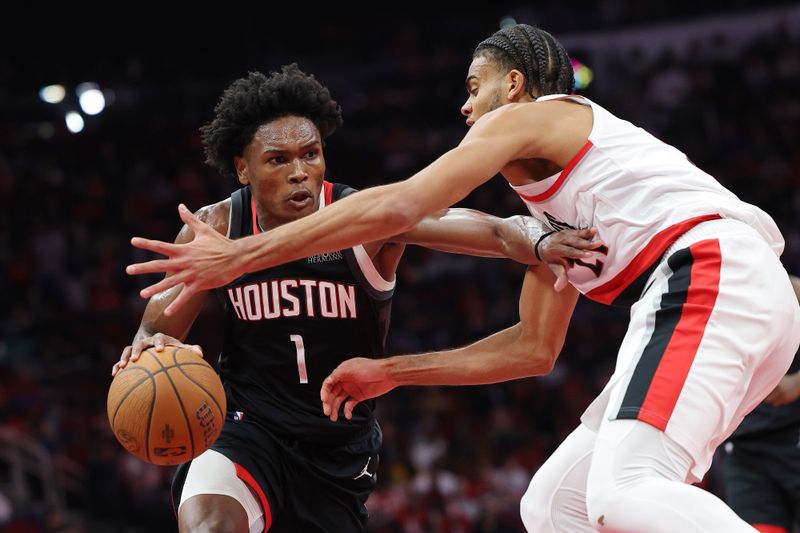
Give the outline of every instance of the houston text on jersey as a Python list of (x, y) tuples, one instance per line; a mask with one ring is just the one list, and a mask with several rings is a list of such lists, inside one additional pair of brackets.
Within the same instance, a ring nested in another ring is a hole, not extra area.
[(294, 317), (301, 316), (331, 318), (357, 318), (357, 305), (354, 285), (314, 279), (274, 279), (230, 288), (226, 291), (234, 311), (239, 319), (248, 321), (267, 320), (283, 317)]

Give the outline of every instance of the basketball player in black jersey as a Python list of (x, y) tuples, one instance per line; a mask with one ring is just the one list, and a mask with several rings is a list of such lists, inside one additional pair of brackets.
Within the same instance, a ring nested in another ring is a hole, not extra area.
[[(794, 533), (800, 530), (800, 352), (797, 353), (787, 374), (761, 404), (745, 418), (726, 444), (725, 449), (728, 455), (724, 464), (724, 483), (727, 503), (742, 518), (761, 533)], [(800, 302), (800, 278), (792, 276), (792, 283), (797, 297)]]
[[(405, 243), (417, 243), (439, 250), (535, 262), (532, 244), (545, 230), (528, 216), (500, 219), (473, 211), (452, 209), (423, 220), (416, 228), (392, 239), (310, 257), (242, 276), (217, 290), (225, 306), (224, 339), (218, 368), (226, 391), (229, 412), (221, 435), (210, 450), (178, 469), (173, 487), (173, 500), (181, 531), (356, 532), (366, 528), (366, 500), (374, 485), (382, 434), (373, 414), (373, 401), (361, 402), (349, 421), (334, 423), (323, 412), (318, 398), (322, 380), (341, 362), (355, 354), (383, 356), (396, 268)], [(215, 119), (202, 130), (208, 162), (227, 176), (236, 177), (243, 186), (228, 199), (200, 209), (197, 215), (221, 234), (234, 238), (257, 234), (312, 213), (354, 191), (349, 186), (324, 181), (323, 141), (341, 122), (340, 109), (323, 86), (292, 64), (268, 77), (256, 72), (234, 82), (225, 92), (215, 110)], [(133, 343), (125, 349), (113, 373), (150, 346), (181, 345), (209, 292), (196, 293), (177, 313), (166, 317), (164, 310), (180, 291), (179, 287), (151, 298)], [(575, 258), (594, 246), (591, 230), (558, 233), (536, 251), (541, 256)], [(184, 225), (175, 242), (192, 242), (193, 232)]]

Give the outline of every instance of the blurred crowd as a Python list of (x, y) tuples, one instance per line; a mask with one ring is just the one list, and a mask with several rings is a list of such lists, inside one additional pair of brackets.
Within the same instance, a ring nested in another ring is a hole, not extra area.
[[(47, 480), (31, 479), (26, 502), (0, 491), (0, 532), (63, 531), (175, 531), (168, 491), (172, 469), (147, 465), (122, 450), (111, 433), (104, 409), (111, 367), (136, 330), (145, 304), (137, 292), (148, 280), (127, 277), (123, 266), (145, 258), (127, 243), (132, 234), (172, 241), (179, 228), (176, 206), (179, 200), (194, 209), (224, 198), (239, 185), (222, 179), (204, 164), (197, 127), (209, 119), (215, 99), (240, 70), (223, 80), (184, 80), (172, 90), (132, 62), (125, 67), (151, 83), (137, 92), (117, 90), (117, 102), (78, 135), (19, 125), (20, 114), (0, 118), (0, 199), (0, 296), (0, 448), (30, 442), (53, 468), (55, 483), (68, 487), (56, 513), (46, 502)], [(385, 435), (376, 491), (368, 502), (371, 532), (522, 532), (517, 505), (533, 472), (577, 424), (580, 414), (609, 378), (626, 323), (626, 312), (580, 300), (561, 359), (549, 376), (492, 386), (397, 389), (379, 401), (378, 413)], [(601, 90), (589, 85), (584, 94), (683, 150), (691, 160), (745, 200), (761, 206), (776, 219), (788, 243), (782, 260), (790, 273), (800, 272), (800, 38), (778, 23), (772, 30), (750, 41), (739, 54), (727, 54), (724, 39), (699, 41), (686, 56), (665, 50), (652, 57), (631, 49), (606, 60), (615, 79)], [(329, 179), (361, 188), (406, 177), (458, 142), (466, 129), (457, 109), (466, 95), (462, 85), (472, 46), (495, 29), (490, 23), (469, 37), (417, 35), (412, 28), (394, 28), (364, 64), (339, 58), (283, 57), (316, 74), (343, 106), (345, 125), (326, 146)], [(507, 261), (472, 258), (409, 248), (400, 267), (388, 351), (402, 353), (461, 345), (514, 323), (524, 267)], [(498, 179), (472, 194), (462, 205), (505, 216), (524, 212), (522, 204)], [(189, 337), (214, 362), (220, 346), (219, 310), (212, 304), (203, 311)], [(635, 11), (615, 16), (626, 4), (651, 6), (654, 2), (599, 2), (612, 22), (636, 23)], [(358, 40), (341, 30), (341, 49), (357, 48)], [(6, 481), (8, 456), (0, 454), (0, 488)], [(592, 65), (592, 50), (581, 50), (580, 61)], [(249, 68), (275, 69), (281, 63), (263, 63)], [(704, 485), (717, 492), (712, 472)], [(563, 31), (585, 29), (573, 21)], [(559, 11), (538, 14), (557, 20)]]

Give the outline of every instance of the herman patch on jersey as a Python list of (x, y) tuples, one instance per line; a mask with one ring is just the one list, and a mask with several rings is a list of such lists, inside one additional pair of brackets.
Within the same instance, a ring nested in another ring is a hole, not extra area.
[(311, 256), (307, 258), (307, 263), (318, 263), (332, 261), (341, 260), (343, 259), (343, 255), (341, 251), (335, 251), (333, 252), (320, 254)]
[(332, 318), (357, 318), (357, 305), (354, 285), (315, 279), (293, 279), (275, 279), (228, 288), (226, 292), (238, 319), (247, 321), (268, 320), (283, 317), (295, 317), (300, 316)]

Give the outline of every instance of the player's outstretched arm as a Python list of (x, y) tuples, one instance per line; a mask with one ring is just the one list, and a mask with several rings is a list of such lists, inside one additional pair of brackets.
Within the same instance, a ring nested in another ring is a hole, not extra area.
[(164, 311), (168, 315), (175, 311), (196, 292), (221, 286), (247, 272), (255, 271), (296, 260), (311, 255), (339, 250), (362, 243), (378, 241), (412, 229), (425, 216), (445, 208), (462, 199), (475, 188), (495, 175), (510, 161), (530, 155), (530, 128), (521, 128), (520, 117), (506, 111), (492, 118), (487, 115), (475, 124), (459, 146), (444, 154), (430, 165), (407, 180), (357, 192), (313, 214), (258, 235), (232, 241), (212, 231), (183, 206), (179, 208), (181, 219), (194, 231), (195, 239), (188, 244), (173, 244), (135, 237), (131, 242), (134, 246), (166, 255), (168, 258), (128, 266), (127, 273), (132, 274), (167, 272), (172, 275), (142, 290), (141, 296), (146, 298), (183, 282), (184, 290)]
[(546, 263), (557, 276), (556, 287), (558, 291), (567, 284), (566, 273), (573, 260), (592, 256), (590, 251), (603, 246), (603, 242), (596, 238), (596, 229), (551, 231), (546, 225), (534, 217), (518, 215), (502, 219), (473, 209), (451, 208), (426, 217), (412, 230), (390, 238), (389, 241), (423, 246), (440, 251), (486, 257), (506, 257), (524, 264), (534, 265)]
[(414, 355), (398, 356), (378, 360), (359, 358), (343, 361), (324, 381), (320, 392), (324, 413), (334, 421), (338, 418), (340, 407), (344, 405), (344, 416), (349, 419), (355, 406), (361, 401), (381, 395), (401, 385), (473, 385), (494, 383), (549, 373), (561, 350), (569, 322), (578, 294), (572, 287), (560, 292), (553, 291), (553, 274), (546, 268), (532, 267), (527, 270), (520, 300), (520, 320), (518, 324), (465, 347), (458, 349)]
[[(603, 245), (599, 240), (593, 240), (596, 235), (596, 229), (552, 231), (542, 222), (533, 217), (520, 215), (504, 218), (500, 218), (477, 210), (460, 208), (450, 208), (426, 217), (413, 230), (391, 237), (387, 241), (418, 245), (444, 252), (486, 257), (509, 258), (524, 264), (536, 265), (545, 262), (545, 258), (563, 257), (577, 259), (592, 256), (587, 252)], [(534, 246), (544, 236), (548, 244), (540, 243), (539, 255), (542, 259), (536, 257)]]

